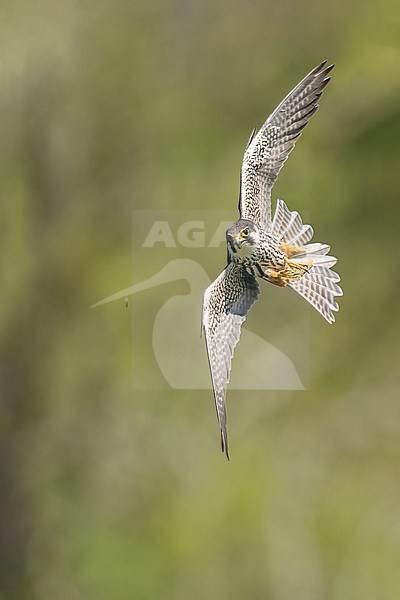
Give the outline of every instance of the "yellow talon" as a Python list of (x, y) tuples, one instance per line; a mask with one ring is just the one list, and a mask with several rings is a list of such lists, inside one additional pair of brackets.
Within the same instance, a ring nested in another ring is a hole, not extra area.
[(279, 270), (269, 268), (265, 272), (265, 278), (271, 283), (280, 287), (285, 287), (290, 281), (299, 281), (304, 274), (308, 272), (313, 263), (312, 259), (307, 259), (307, 261), (303, 263), (298, 263), (287, 259), (285, 266)]

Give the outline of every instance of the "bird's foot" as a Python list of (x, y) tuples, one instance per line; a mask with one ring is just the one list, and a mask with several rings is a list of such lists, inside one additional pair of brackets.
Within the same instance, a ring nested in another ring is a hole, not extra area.
[(300, 263), (289, 260), (287, 260), (285, 266), (281, 269), (277, 269), (269, 268), (264, 271), (264, 278), (271, 283), (280, 287), (286, 287), (291, 282), (299, 281), (304, 274), (308, 272), (313, 263), (312, 259), (308, 259), (304, 262)]
[(300, 280), (303, 275), (308, 272), (311, 267), (313, 263), (312, 259), (308, 259), (305, 261), (300, 263), (291, 260), (287, 260), (286, 271), (287, 277), (289, 281), (296, 281)]

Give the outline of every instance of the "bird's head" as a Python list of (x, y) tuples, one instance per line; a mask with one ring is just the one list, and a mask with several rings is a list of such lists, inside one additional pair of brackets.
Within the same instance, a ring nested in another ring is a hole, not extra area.
[(259, 230), (256, 224), (250, 220), (240, 219), (227, 229), (226, 236), (228, 250), (231, 255), (246, 256), (252, 253), (254, 247), (259, 244)]

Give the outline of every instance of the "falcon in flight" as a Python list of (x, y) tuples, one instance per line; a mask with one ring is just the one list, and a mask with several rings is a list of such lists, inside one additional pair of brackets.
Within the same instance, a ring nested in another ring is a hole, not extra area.
[(281, 287), (290, 287), (306, 299), (331, 324), (335, 319), (334, 312), (339, 308), (334, 296), (342, 296), (342, 291), (338, 284), (340, 277), (331, 269), (338, 260), (329, 255), (330, 247), (326, 244), (310, 242), (314, 233), (311, 225), (303, 223), (298, 212), (290, 210), (279, 198), (273, 220), (271, 213), (271, 191), (281, 169), (306, 125), (318, 108), (318, 101), (330, 79), (329, 74), (334, 65), (326, 66), (325, 60), (308, 74), (284, 99), (257, 132), (254, 128), (246, 147), (241, 170), (239, 207), (240, 219), (226, 231), (227, 251), (227, 266), (211, 285), (205, 290), (203, 301), (202, 328), (204, 332), (214, 394), (217, 415), (221, 433), (222, 450), (229, 460), (226, 407), (226, 393), (233, 353), (240, 336), (241, 327), (249, 310), (260, 296), (259, 278)]

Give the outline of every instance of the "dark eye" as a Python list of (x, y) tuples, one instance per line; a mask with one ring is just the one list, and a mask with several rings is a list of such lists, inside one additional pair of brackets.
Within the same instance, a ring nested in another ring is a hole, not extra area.
[(243, 236), (247, 236), (249, 234), (249, 230), (250, 229), (246, 228), (242, 230), (242, 234)]

